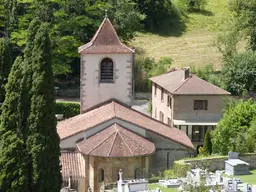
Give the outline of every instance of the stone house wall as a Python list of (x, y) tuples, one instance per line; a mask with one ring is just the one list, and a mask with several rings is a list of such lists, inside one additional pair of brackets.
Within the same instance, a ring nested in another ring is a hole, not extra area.
[[(152, 86), (152, 118), (154, 118), (158, 120), (160, 120), (160, 110), (164, 115), (164, 121), (162, 121), (166, 124), (168, 124), (168, 119), (169, 117), (171, 121), (172, 119), (172, 107), (168, 106), (167, 105), (167, 98), (169, 94), (170, 96), (172, 95), (165, 90), (164, 89), (164, 93), (163, 100), (161, 100), (161, 87), (153, 83)], [(156, 90), (156, 95), (155, 92), (155, 88)], [(171, 106), (173, 106), (172, 104)]]
[[(204, 121), (209, 121), (218, 122), (221, 117), (222, 117), (225, 98), (227, 96), (217, 96), (219, 95), (214, 96), (206, 95), (207, 96), (201, 95), (194, 95), (196, 96), (190, 95), (175, 95), (174, 98), (173, 119), (179, 120), (183, 120)], [(194, 110), (194, 100), (207, 100), (208, 102), (208, 109), (206, 110)]]

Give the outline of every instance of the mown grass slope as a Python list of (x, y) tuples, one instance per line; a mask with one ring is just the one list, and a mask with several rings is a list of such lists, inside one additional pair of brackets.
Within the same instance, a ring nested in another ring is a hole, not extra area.
[[(188, 21), (186, 23), (186, 31), (182, 33), (178, 36), (166, 35), (162, 35), (150, 33), (139, 33), (135, 40), (130, 44), (139, 50), (140, 54), (158, 59), (164, 56), (168, 56), (172, 57), (174, 61), (173, 66), (178, 67), (190, 66), (194, 66), (201, 67), (208, 64), (213, 64), (219, 70), (221, 63), (221, 54), (215, 44), (216, 38), (219, 32), (223, 30), (229, 21), (231, 16), (231, 14), (228, 8), (229, 0), (208, 0), (208, 4), (205, 8), (205, 11), (198, 13), (189, 13), (188, 17)], [(173, 30), (167, 28), (165, 29), (160, 29), (167, 32)]]

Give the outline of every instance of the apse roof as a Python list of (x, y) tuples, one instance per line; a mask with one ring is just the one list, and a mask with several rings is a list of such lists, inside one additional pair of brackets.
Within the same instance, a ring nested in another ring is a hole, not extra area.
[(78, 143), (77, 146), (80, 152), (86, 155), (94, 156), (109, 157), (126, 157), (143, 156), (152, 154), (155, 150), (155, 147), (153, 143), (140, 136), (117, 124), (113, 124), (105, 129), (90, 137)]

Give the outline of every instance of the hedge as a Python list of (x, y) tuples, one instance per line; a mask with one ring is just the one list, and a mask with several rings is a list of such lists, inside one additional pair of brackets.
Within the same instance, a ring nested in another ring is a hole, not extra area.
[(65, 119), (68, 118), (75, 116), (80, 114), (80, 104), (76, 102), (56, 102), (55, 114), (63, 114), (63, 115)]

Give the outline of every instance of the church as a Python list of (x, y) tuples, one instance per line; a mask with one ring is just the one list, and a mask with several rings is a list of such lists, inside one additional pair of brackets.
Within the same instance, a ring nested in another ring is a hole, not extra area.
[(90, 42), (78, 48), (81, 57), (80, 93), (81, 111), (80, 115), (58, 122), (57, 129), (60, 138), (62, 174), (64, 180), (71, 176), (78, 181), (78, 191), (85, 192), (90, 187), (92, 191), (99, 191), (102, 184), (117, 182), (119, 169), (123, 169), (124, 179), (147, 178), (170, 167), (174, 161), (187, 157), (191, 157), (194, 153), (194, 147), (191, 141), (184, 131), (169, 126), (161, 122), (131, 108), (134, 92), (134, 62), (135, 50), (128, 47), (121, 42), (110, 20), (106, 17)]

